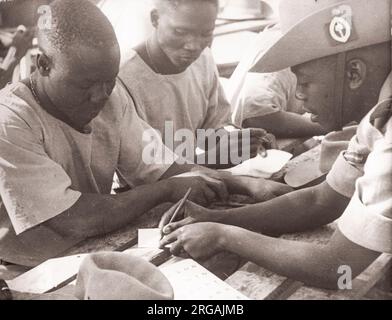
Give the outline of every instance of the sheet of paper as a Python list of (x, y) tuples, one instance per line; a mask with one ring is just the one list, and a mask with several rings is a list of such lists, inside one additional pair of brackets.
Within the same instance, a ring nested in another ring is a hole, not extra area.
[(11, 290), (28, 293), (42, 294), (54, 288), (64, 281), (78, 273), (81, 262), (88, 254), (79, 254), (60, 258), (50, 259), (36, 267), (16, 278), (6, 282)]
[[(138, 248), (147, 248), (158, 249), (160, 244), (161, 236), (160, 229), (158, 228), (151, 228), (147, 229), (139, 229), (138, 232)], [(164, 247), (166, 248), (170, 248), (172, 244), (169, 244)]]
[(158, 228), (152, 228), (148, 229), (139, 229), (138, 232), (138, 247), (141, 248), (159, 248), (159, 243), (161, 238), (160, 229)]
[(275, 173), (282, 169), (287, 162), (292, 158), (293, 154), (280, 150), (271, 149), (267, 151), (267, 156), (264, 158), (259, 155), (240, 164), (232, 168), (224, 170), (230, 172), (234, 175), (243, 175), (255, 177), (260, 178), (269, 178)]
[(178, 259), (178, 262), (163, 265), (159, 267), (162, 272), (167, 278), (173, 287), (175, 300), (248, 300), (248, 298), (217, 277), (198, 263), (191, 259)]

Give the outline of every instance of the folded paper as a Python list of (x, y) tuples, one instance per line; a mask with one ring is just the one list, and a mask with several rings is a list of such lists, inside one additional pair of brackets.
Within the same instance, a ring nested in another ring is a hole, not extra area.
[(271, 150), (267, 150), (267, 156), (263, 157), (259, 155), (240, 164), (232, 168), (223, 170), (230, 172), (234, 175), (239, 175), (250, 176), (258, 178), (269, 178), (275, 173), (281, 170), (293, 156), (292, 154), (281, 150), (269, 149)]

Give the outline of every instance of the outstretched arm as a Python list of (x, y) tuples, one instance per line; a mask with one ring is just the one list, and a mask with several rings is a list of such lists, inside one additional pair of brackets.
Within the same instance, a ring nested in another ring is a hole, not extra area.
[(299, 232), (322, 226), (335, 220), (342, 214), (348, 203), (349, 199), (336, 192), (329, 186), (327, 181), (317, 186), (289, 193), (265, 202), (240, 208), (228, 210), (225, 212), (220, 212), (217, 217), (217, 221), (238, 226), (271, 235), (280, 235), (286, 233)]
[(237, 226), (269, 235), (277, 236), (282, 234), (294, 232), (299, 232), (315, 228), (329, 223), (335, 220), (342, 214), (348, 203), (349, 199), (336, 192), (325, 182), (317, 186), (288, 193), (268, 201), (240, 208), (225, 210), (212, 210), (201, 207), (189, 202), (186, 205), (184, 214), (185, 218), (177, 222), (170, 224), (166, 232), (169, 232), (187, 224), (199, 222), (215, 222)]
[[(170, 193), (170, 184), (165, 182), (158, 182), (152, 185), (141, 186), (126, 192), (116, 195), (82, 194), (76, 203), (69, 209), (43, 224), (62, 235), (67, 237), (81, 240), (89, 237), (106, 234), (130, 223), (143, 213), (147, 211), (160, 203), (171, 200)], [(34, 232), (33, 228), (30, 232)]]
[(349, 266), (353, 279), (378, 257), (380, 253), (363, 248), (350, 241), (342, 235), (340, 231), (336, 231), (333, 237), (327, 245), (323, 245), (273, 238), (255, 233), (238, 227), (212, 223), (199, 223), (197, 224), (189, 225), (177, 230), (163, 239), (161, 245), (172, 243), (171, 250), (174, 254), (179, 254), (183, 248), (191, 257), (197, 259), (204, 258), (222, 250), (234, 253), (274, 272), (309, 285), (331, 289), (338, 289), (338, 279), (342, 276), (340, 266)]
[(274, 113), (258, 117), (246, 119), (243, 123), (244, 128), (262, 128), (280, 138), (288, 138), (311, 137), (326, 134), (326, 131), (318, 124), (313, 122), (308, 118), (303, 115), (290, 112), (280, 111)]
[(155, 183), (136, 187), (129, 191), (115, 195), (89, 194), (83, 193), (75, 204), (70, 208), (61, 214), (46, 222), (47, 226), (51, 227), (60, 234), (70, 237), (83, 239), (89, 237), (108, 233), (128, 224), (145, 212), (164, 202), (175, 202), (179, 200), (190, 186), (192, 189), (191, 197), (196, 201), (205, 204), (212, 200), (210, 199), (217, 196), (226, 197), (227, 193), (225, 185), (222, 181), (209, 177), (183, 177), (164, 179), (195, 167), (191, 165), (180, 166), (174, 163), (165, 173), (161, 180)]
[[(338, 283), (338, 279), (343, 275), (339, 272), (340, 266), (347, 266), (351, 268), (352, 276), (354, 278), (373, 262), (379, 255), (379, 253), (361, 247), (353, 243), (343, 236), (339, 230), (335, 232), (335, 234), (327, 245), (321, 245), (313, 243), (309, 243), (272, 238), (254, 233), (243, 231), (245, 230), (234, 227), (225, 231), (226, 236), (223, 245), (223, 249), (240, 255), (246, 259), (277, 273), (313, 286), (321, 287), (331, 289), (337, 289)], [(254, 248), (260, 248), (260, 250), (254, 250)]]

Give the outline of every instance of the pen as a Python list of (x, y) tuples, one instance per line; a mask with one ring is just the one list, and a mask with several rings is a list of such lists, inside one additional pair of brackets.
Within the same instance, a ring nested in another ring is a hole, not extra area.
[(173, 222), (176, 217), (181, 209), (182, 209), (186, 202), (192, 190), (190, 187), (176, 208), (170, 220), (166, 225), (162, 227), (161, 232), (161, 240), (164, 236), (164, 232), (163, 231), (169, 224)]
[(168, 224), (172, 223), (178, 214), (181, 209), (182, 209), (192, 190), (192, 188), (189, 188), (188, 190), (177, 207), (170, 220)]

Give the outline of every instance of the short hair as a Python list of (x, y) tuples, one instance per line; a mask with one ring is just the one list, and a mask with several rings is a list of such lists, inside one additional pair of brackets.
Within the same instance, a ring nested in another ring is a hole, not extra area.
[(95, 48), (100, 48), (106, 46), (118, 45), (117, 39), (113, 28), (110, 22), (98, 7), (87, 0), (55, 0), (50, 5), (51, 20), (48, 28), (39, 28), (39, 34), (44, 37), (53, 48), (59, 51), (62, 51), (75, 45), (83, 44)]
[(219, 6), (219, 0), (154, 0), (156, 8), (169, 8), (176, 9), (180, 4), (185, 3), (189, 3), (197, 1), (202, 2), (210, 3), (216, 5), (218, 8)]

